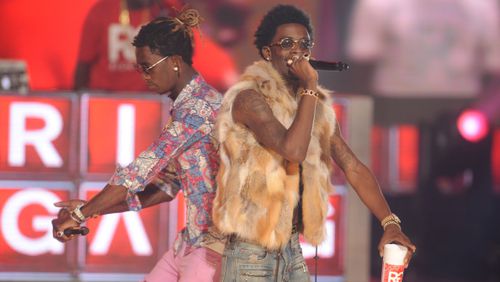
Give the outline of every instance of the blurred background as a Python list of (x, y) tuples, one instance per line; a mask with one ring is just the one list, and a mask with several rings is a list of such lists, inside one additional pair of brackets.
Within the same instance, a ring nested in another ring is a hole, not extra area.
[[(104, 216), (88, 223), (91, 234), (63, 246), (52, 238), (50, 220), (58, 213), (51, 203), (70, 198), (89, 198), (102, 188), (118, 164), (127, 164), (156, 137), (168, 117), (171, 101), (148, 91), (139, 73), (134, 70), (134, 50), (130, 43), (140, 26), (157, 16), (173, 14), (185, 4), (197, 8), (205, 19), (200, 32), (195, 35), (196, 42), (194, 64), (210, 84), (223, 91), (233, 83), (246, 66), (260, 58), (253, 44), (253, 34), (263, 15), (276, 4), (293, 4), (310, 14), (314, 27), (313, 57), (320, 60), (347, 62), (352, 68), (343, 72), (320, 71), (320, 83), (334, 91), (334, 107), (348, 142), (354, 150), (373, 170), (392, 209), (403, 220), (403, 229), (417, 245), (418, 250), (405, 274), (404, 281), (500, 281), (500, 0), (311, 0), (307, 1), (241, 0), (74, 0), (70, 1), (0, 0), (0, 202), (0, 281), (139, 281), (166, 250), (184, 221), (183, 199), (138, 213)], [(380, 281), (381, 260), (376, 249), (382, 230), (377, 220), (369, 216), (365, 208), (349, 196), (350, 191), (341, 174), (336, 172), (331, 178), (335, 190), (330, 199), (327, 241), (318, 248), (318, 260), (314, 261), (315, 249), (304, 242), (303, 247), (311, 274), (317, 273), (320, 281)]]

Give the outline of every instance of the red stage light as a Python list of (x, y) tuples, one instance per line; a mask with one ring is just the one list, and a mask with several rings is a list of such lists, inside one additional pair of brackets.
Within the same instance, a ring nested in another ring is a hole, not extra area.
[(460, 134), (464, 139), (470, 142), (476, 142), (482, 139), (488, 134), (489, 128), (488, 124), (488, 120), (484, 113), (476, 110), (466, 110), (459, 115), (457, 122), (457, 127)]

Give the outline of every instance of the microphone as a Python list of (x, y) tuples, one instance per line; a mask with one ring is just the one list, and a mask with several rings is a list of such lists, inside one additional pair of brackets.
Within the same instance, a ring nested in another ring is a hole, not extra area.
[(329, 62), (316, 60), (310, 59), (309, 62), (314, 69), (319, 70), (336, 71), (340, 71), (349, 70), (349, 65), (345, 63), (338, 61), (340, 62)]
[(64, 234), (65, 236), (76, 235), (80, 235), (84, 236), (88, 234), (89, 233), (89, 229), (88, 228), (83, 226), (84, 227), (82, 227), (75, 229), (69, 228), (64, 230)]

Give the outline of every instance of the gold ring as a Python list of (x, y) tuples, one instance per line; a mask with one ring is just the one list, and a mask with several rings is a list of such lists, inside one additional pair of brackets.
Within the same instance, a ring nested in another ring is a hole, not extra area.
[(299, 59), (300, 58), (296, 55), (293, 56), (287, 60), (287, 65), (289, 65), (289, 66), (293, 64), (293, 63)]
[(62, 237), (64, 234), (64, 232), (62, 231), (57, 231), (56, 234), (57, 237)]

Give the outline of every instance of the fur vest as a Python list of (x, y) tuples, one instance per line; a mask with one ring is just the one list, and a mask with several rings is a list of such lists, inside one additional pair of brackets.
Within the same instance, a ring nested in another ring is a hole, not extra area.
[[(289, 94), (282, 78), (269, 62), (259, 61), (247, 68), (240, 81), (226, 92), (216, 123), (216, 135), (220, 143), (220, 154), (221, 160), (218, 176), (218, 186), (213, 211), (213, 220), (218, 229), (224, 234), (235, 234), (242, 239), (253, 241), (269, 249), (277, 249), (286, 245), (291, 236), (293, 213), (299, 199), (299, 164), (289, 162), (275, 152), (261, 146), (245, 126), (233, 122), (231, 110), (235, 96), (243, 90), (252, 89), (262, 94), (271, 108), (274, 115), (286, 128), (290, 127), (294, 119), (299, 102)], [(320, 99), (317, 104), (312, 136), (305, 159), (302, 164), (302, 180), (304, 185), (302, 207), (304, 234), (305, 239), (314, 245), (320, 244), (324, 239), (325, 234), (324, 225), (327, 213), (328, 197), (331, 191), (330, 179), (332, 163), (330, 152), (330, 140), (334, 132), (336, 120), (329, 93), (320, 89)]]

